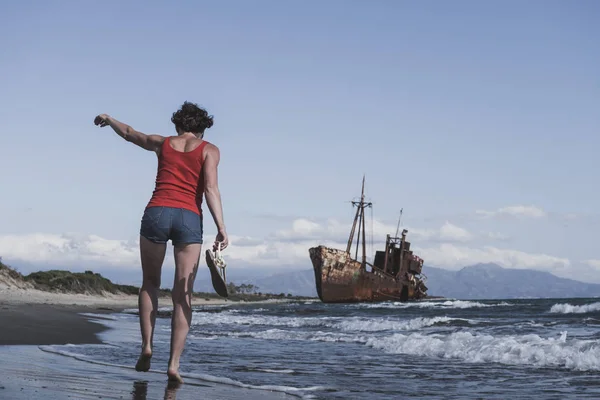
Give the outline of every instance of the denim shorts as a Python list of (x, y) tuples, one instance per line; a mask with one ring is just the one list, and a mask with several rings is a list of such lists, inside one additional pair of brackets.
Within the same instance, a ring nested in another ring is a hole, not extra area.
[(140, 235), (153, 242), (158, 243), (165, 243), (170, 239), (173, 245), (195, 243), (203, 243), (203, 222), (201, 216), (187, 209), (160, 206), (146, 208), (141, 221)]

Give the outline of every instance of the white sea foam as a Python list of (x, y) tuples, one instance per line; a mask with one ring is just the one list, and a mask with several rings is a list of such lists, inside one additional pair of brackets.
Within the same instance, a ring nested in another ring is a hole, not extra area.
[(317, 318), (309, 318), (281, 317), (258, 315), (251, 315), (227, 312), (217, 313), (193, 312), (192, 325), (220, 325), (224, 324), (241, 325), (250, 325), (281, 326), (293, 327), (312, 326), (321, 326), (327, 323), (325, 319)]
[(268, 373), (292, 374), (296, 372), (292, 369), (266, 369), (258, 368), (254, 370)]
[(544, 323), (541, 323), (533, 321), (524, 321), (514, 325), (514, 327), (520, 327), (518, 328), (525, 327), (534, 327), (543, 328), (546, 326), (551, 326), (556, 324), (556, 322), (552, 321)]
[[(241, 338), (245, 337), (268, 340), (298, 340), (309, 341), (332, 342), (359, 343), (366, 343), (368, 337), (359, 335), (335, 332), (316, 331), (312, 332), (296, 330), (286, 330), (275, 328), (259, 331), (235, 332), (220, 332), (220, 334), (229, 337), (236, 337)], [(207, 334), (219, 334), (219, 332), (207, 332)]]
[(482, 308), (504, 306), (514, 306), (514, 304), (503, 302), (487, 304), (475, 301), (455, 300), (447, 300), (445, 301), (430, 301), (408, 302), (369, 303), (360, 303), (355, 305), (351, 305), (350, 307), (371, 308), (397, 308), (401, 309), (406, 308), (453, 308), (457, 309), (478, 308)]
[(587, 323), (596, 324), (600, 323), (600, 319), (589, 317), (585, 318), (582, 320)]
[(416, 330), (442, 323), (447, 323), (455, 321), (462, 321), (470, 323), (477, 323), (468, 319), (454, 318), (443, 316), (430, 318), (420, 317), (407, 320), (402, 320), (363, 318), (362, 319), (354, 318), (347, 318), (335, 323), (332, 327), (341, 329), (342, 331), (353, 332), (357, 331), (360, 332), (395, 331)]
[(205, 336), (207, 335), (200, 335), (188, 334), (188, 338), (190, 339), (199, 340), (216, 340), (220, 338), (220, 336), (214, 335)]
[[(193, 305), (193, 310), (214, 309), (227, 308), (231, 307), (234, 303), (228, 303), (224, 304), (211, 304)], [(127, 308), (121, 312), (129, 314), (134, 314), (139, 315), (139, 308)], [(164, 306), (157, 309), (158, 312), (172, 312), (174, 307), (170, 306)]]
[(561, 313), (565, 314), (572, 313), (584, 313), (595, 312), (600, 311), (600, 301), (595, 303), (588, 304), (582, 305), (574, 305), (567, 303), (558, 303), (553, 305), (550, 310), (551, 313)]
[(397, 333), (387, 336), (355, 335), (331, 332), (309, 332), (269, 329), (264, 331), (254, 332), (228, 332), (226, 336), (239, 337), (249, 337), (270, 340), (298, 340), (332, 342), (359, 343), (378, 349), (390, 354), (405, 354), (446, 359), (456, 359), (473, 363), (485, 363), (494, 362), (513, 365), (526, 365), (538, 367), (562, 367), (574, 370), (600, 370), (600, 343), (596, 340), (587, 340), (567, 339), (567, 331), (562, 331), (559, 338), (545, 338), (535, 334), (498, 336), (465, 332), (458, 332), (447, 334), (434, 334), (428, 335), (420, 333), (401, 334)]
[(119, 319), (119, 314), (106, 314), (86, 313), (81, 313), (79, 314), (90, 318), (92, 319), (99, 320), (101, 321), (104, 320), (118, 321), (120, 318)]
[(419, 317), (413, 319), (405, 320), (358, 317), (283, 317), (259, 315), (244, 315), (225, 312), (219, 314), (195, 312), (192, 319), (192, 325), (236, 325), (259, 326), (277, 326), (294, 328), (309, 327), (325, 327), (348, 332), (402, 331), (419, 329), (443, 323), (450, 323), (454, 321), (461, 321), (474, 324), (478, 321), (442, 316), (429, 318)]
[(437, 334), (427, 335), (416, 333), (405, 335), (397, 333), (387, 337), (372, 337), (367, 340), (367, 345), (391, 354), (407, 354), (421, 356), (458, 359), (468, 362), (477, 363), (494, 362), (515, 365), (529, 365), (539, 367), (562, 367), (575, 370), (600, 370), (600, 349), (599, 342), (595, 340), (579, 340), (575, 339), (567, 340), (567, 332), (563, 331), (559, 338), (544, 338), (534, 334), (514, 336), (496, 336), (466, 332), (459, 332), (443, 335)]

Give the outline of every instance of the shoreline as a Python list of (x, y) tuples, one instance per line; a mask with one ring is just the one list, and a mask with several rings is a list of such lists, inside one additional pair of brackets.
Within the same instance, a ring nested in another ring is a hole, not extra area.
[[(29, 288), (9, 288), (0, 286), (0, 370), (0, 398), (23, 399), (40, 398), (55, 400), (67, 398), (132, 398), (138, 400), (152, 398), (190, 400), (198, 398), (199, 390), (204, 398), (219, 398), (225, 400), (293, 399), (298, 397), (275, 390), (254, 388), (221, 382), (219, 378), (214, 381), (186, 377), (186, 384), (174, 385), (167, 381), (164, 371), (136, 372), (132, 366), (108, 365), (86, 361), (44, 350), (43, 346), (74, 344), (102, 344), (98, 334), (111, 329), (102, 323), (102, 315), (122, 312), (127, 309), (137, 309), (137, 295), (89, 295), (46, 292)], [(223, 299), (207, 299), (195, 297), (192, 305), (250, 304), (255, 302), (234, 301)], [(159, 297), (159, 307), (172, 308), (171, 297)], [(281, 303), (287, 300), (265, 300), (258, 303)], [(92, 317), (83, 313), (101, 314)]]
[[(98, 334), (109, 328), (95, 321), (81, 313), (107, 314), (119, 313), (125, 310), (138, 308), (138, 295), (91, 295), (49, 292), (28, 288), (0, 287), (0, 345), (26, 345), (101, 344)], [(274, 299), (254, 302), (234, 301), (226, 299), (207, 299), (196, 295), (192, 300), (192, 306), (267, 303), (285, 303), (288, 299)], [(170, 296), (161, 296), (158, 302), (158, 308), (172, 308), (172, 302)]]
[(37, 346), (23, 345), (12, 345), (0, 347), (0, 398), (15, 400), (41, 399), (50, 400), (60, 400), (68, 398), (81, 399), (95, 399), (102, 398), (143, 400), (150, 399), (165, 399), (194, 400), (200, 398), (216, 398), (224, 400), (272, 400), (297, 399), (297, 396), (274, 390), (243, 387), (231, 384), (193, 378), (187, 378), (183, 386), (168, 382), (166, 375), (163, 371), (151, 370), (147, 372), (137, 372), (132, 367), (112, 365), (84, 361), (67, 356), (46, 351)]
[(107, 309), (100, 309), (84, 306), (61, 304), (24, 304), (0, 305), (0, 319), (2, 326), (0, 330), (0, 346), (7, 345), (35, 345), (96, 344), (101, 344), (98, 334), (110, 329), (102, 324), (92, 321), (81, 313), (89, 312), (100, 313), (110, 313), (115, 311)]

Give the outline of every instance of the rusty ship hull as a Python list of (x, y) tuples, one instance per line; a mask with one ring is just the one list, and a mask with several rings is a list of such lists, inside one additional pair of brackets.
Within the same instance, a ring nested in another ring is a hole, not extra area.
[[(372, 263), (367, 262), (366, 250), (364, 209), (373, 205), (364, 201), (364, 176), (363, 185), (360, 201), (352, 201), (353, 205), (358, 207), (351, 230), (346, 249), (342, 250), (321, 245), (309, 249), (309, 254), (314, 270), (316, 289), (320, 300), (325, 303), (344, 303), (394, 301), (407, 301), (423, 299), (427, 297), (427, 288), (422, 274), (423, 260), (410, 250), (410, 243), (406, 239), (407, 230), (403, 229), (401, 237), (398, 237), (399, 223), (395, 237), (387, 235), (384, 251), (377, 251)], [(356, 245), (356, 256), (352, 257), (351, 249), (355, 233), (358, 228), (358, 234)], [(357, 253), (362, 246), (362, 258), (359, 262)]]
[(420, 299), (426, 296), (426, 288), (422, 282), (418, 280), (413, 281), (400, 279), (375, 268), (371, 271), (367, 271), (360, 262), (352, 259), (348, 253), (342, 250), (320, 246), (308, 249), (313, 266), (317, 293), (322, 302), (327, 303), (381, 302), (386, 301), (406, 301)]

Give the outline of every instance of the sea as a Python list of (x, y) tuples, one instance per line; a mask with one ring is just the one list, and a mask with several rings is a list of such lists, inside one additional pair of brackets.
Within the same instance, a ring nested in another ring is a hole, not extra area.
[[(221, 306), (195, 306), (191, 329), (181, 363), (184, 380), (206, 380), (240, 387), (280, 391), (304, 399), (515, 399), (519, 398), (560, 399), (600, 398), (600, 298), (572, 299), (467, 300), (443, 299), (406, 303), (394, 302), (351, 304), (324, 304), (319, 301), (293, 301), (285, 303), (232, 303)], [(86, 314), (111, 329), (99, 334), (104, 344), (84, 345), (42, 346), (43, 350), (83, 360), (130, 368), (135, 364), (140, 347), (140, 337), (137, 309), (113, 314)], [(170, 327), (170, 309), (161, 309), (155, 330), (153, 368), (165, 370), (168, 358)]]

